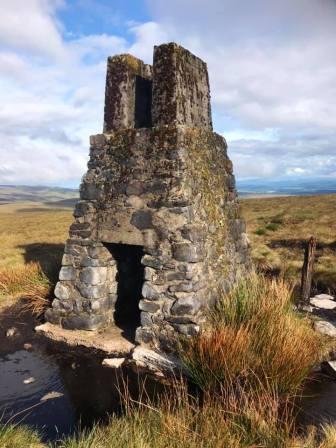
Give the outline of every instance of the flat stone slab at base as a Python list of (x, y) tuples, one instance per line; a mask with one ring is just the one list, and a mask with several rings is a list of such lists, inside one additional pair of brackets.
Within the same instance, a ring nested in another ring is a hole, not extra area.
[(55, 325), (49, 323), (45, 323), (34, 328), (36, 332), (56, 342), (64, 343), (72, 347), (81, 347), (98, 350), (103, 352), (110, 356), (119, 357), (123, 357), (129, 355), (135, 347), (133, 343), (126, 339), (122, 334), (123, 330), (114, 326), (106, 330), (99, 332), (92, 332), (81, 330), (67, 330)]
[(181, 366), (178, 360), (174, 357), (159, 353), (151, 349), (141, 346), (137, 346), (134, 350), (132, 355), (132, 359), (137, 367), (144, 368), (157, 376), (171, 375), (179, 371), (181, 372), (182, 370)]

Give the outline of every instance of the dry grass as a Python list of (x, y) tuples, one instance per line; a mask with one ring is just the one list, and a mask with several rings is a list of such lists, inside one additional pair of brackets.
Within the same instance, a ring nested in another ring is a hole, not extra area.
[(260, 384), (264, 387), (269, 386), (280, 394), (295, 394), (312, 367), (317, 363), (326, 349), (322, 338), (312, 330), (309, 320), (298, 316), (292, 309), (292, 288), (283, 280), (270, 280), (260, 275), (252, 274), (250, 278), (244, 280), (227, 296), (223, 295), (212, 315), (212, 325), (209, 329), (193, 339), (192, 343), (188, 342), (181, 355), (186, 367), (196, 384), (204, 390), (220, 387), (227, 382), (245, 381), (254, 388)]
[(37, 203), (14, 203), (0, 206), (0, 232), (2, 255), (0, 262), (0, 309), (19, 297), (24, 297), (24, 306), (36, 315), (40, 315), (49, 303), (50, 292), (57, 279), (59, 269), (65, 241), (68, 235), (68, 229), (72, 219), (72, 211), (68, 209), (58, 209), (43, 207)]
[(336, 292), (336, 272), (335, 268), (336, 258), (336, 195), (323, 195), (319, 196), (284, 197), (248, 199), (241, 200), (242, 207), (252, 247), (252, 255), (255, 262), (263, 271), (284, 274), (287, 278), (299, 281), (303, 258), (304, 245), (311, 235), (315, 235), (318, 241), (317, 260), (315, 267), (314, 283), (316, 288), (325, 292)]
[(41, 269), (39, 263), (29, 263), (25, 265), (19, 265), (13, 268), (4, 268), (0, 270), (0, 297), (22, 298), (22, 311), (29, 311), (36, 316), (40, 316), (50, 304), (50, 299), (53, 286)]

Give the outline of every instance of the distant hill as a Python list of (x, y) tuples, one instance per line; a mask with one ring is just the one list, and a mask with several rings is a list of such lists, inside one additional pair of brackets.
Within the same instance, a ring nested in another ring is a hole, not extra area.
[[(336, 193), (336, 177), (334, 178), (308, 178), (254, 179), (237, 179), (237, 188), (240, 196), (245, 197), (270, 196), (315, 195), (331, 193)], [(41, 203), (49, 207), (72, 208), (79, 197), (79, 191), (76, 189), (57, 187), (0, 185), (0, 205), (3, 204), (17, 202), (32, 202)]]
[(17, 202), (24, 202), (28, 201), (31, 202), (44, 203), (49, 206), (64, 207), (73, 207), (74, 203), (78, 200), (79, 194), (78, 190), (66, 188), (56, 187), (34, 186), (28, 186), (0, 185), (0, 204), (3, 204)]
[(240, 196), (287, 196), (298, 195), (296, 196), (327, 194), (336, 193), (336, 178), (289, 178), (270, 179), (243, 179), (237, 180), (237, 188)]

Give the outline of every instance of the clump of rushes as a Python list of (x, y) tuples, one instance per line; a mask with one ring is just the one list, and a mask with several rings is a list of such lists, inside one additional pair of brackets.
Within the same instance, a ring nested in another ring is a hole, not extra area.
[(292, 298), (292, 289), (283, 279), (271, 280), (261, 275), (253, 274), (243, 281), (228, 295), (223, 295), (211, 315), (211, 324), (208, 329), (186, 344), (181, 351), (182, 360), (193, 381), (204, 390), (222, 387), (227, 382), (238, 381), (256, 387), (261, 384), (264, 388), (267, 384), (280, 395), (295, 394), (311, 369), (320, 359), (324, 351), (323, 339), (312, 329), (308, 319), (301, 317), (293, 310)]
[(0, 420), (0, 444), (1, 448), (21, 448), (25, 447), (30, 448), (42, 448), (46, 446), (43, 445), (39, 436), (36, 432), (29, 428), (25, 426), (20, 426), (12, 424), (2, 424)]
[(0, 270), (0, 300), (2, 296), (21, 297), (22, 301), (23, 309), (31, 312), (37, 316), (41, 315), (50, 303), (50, 298), (52, 290), (52, 284), (41, 269), (39, 263), (30, 263), (23, 265), (19, 265), (12, 267), (4, 268)]

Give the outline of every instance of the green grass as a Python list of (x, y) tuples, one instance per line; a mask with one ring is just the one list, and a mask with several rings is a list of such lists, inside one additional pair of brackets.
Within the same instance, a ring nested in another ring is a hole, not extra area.
[(293, 197), (283, 197), (248, 199), (241, 200), (242, 208), (247, 225), (247, 229), (251, 242), (253, 260), (262, 272), (280, 274), (292, 281), (299, 282), (303, 261), (304, 247), (310, 236), (314, 235), (318, 239), (317, 256), (313, 281), (314, 288), (320, 291), (336, 293), (336, 198), (335, 194), (329, 195)]
[(25, 426), (21, 425), (0, 425), (0, 448), (42, 448), (44, 447), (39, 436), (36, 432), (29, 428)]

